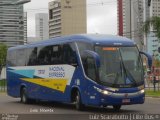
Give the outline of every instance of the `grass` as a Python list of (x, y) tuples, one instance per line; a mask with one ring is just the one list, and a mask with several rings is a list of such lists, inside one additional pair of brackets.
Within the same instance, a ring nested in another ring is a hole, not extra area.
[(0, 86), (5, 86), (6, 84), (6, 80), (0, 80)]
[(159, 97), (160, 97), (160, 91), (157, 91), (157, 89), (154, 93), (154, 90), (147, 90), (145, 91), (146, 95), (146, 96)]
[(0, 80), (0, 93), (6, 93), (6, 90), (4, 86), (6, 86), (6, 80)]

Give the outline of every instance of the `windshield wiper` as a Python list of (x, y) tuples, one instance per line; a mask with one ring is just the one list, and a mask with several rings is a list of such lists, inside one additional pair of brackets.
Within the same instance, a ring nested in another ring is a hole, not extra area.
[(129, 80), (133, 83), (135, 84), (133, 85), (137, 85), (137, 82), (136, 81), (128, 69), (125, 67), (123, 59), (121, 53), (121, 51), (119, 50), (121, 58), (121, 73), (123, 69), (125, 76), (125, 83), (126, 85), (126, 80), (129, 76)]
[[(128, 76), (129, 78), (129, 80), (136, 85), (137, 85), (137, 82), (136, 81), (130, 72), (125, 66), (122, 60), (122, 64), (124, 72), (126, 76), (126, 78), (125, 78), (126, 80)], [(126, 84), (126, 81), (125, 82)]]
[(122, 77), (123, 73), (123, 69), (121, 61), (120, 64), (120, 74), (118, 71), (116, 74), (115, 81), (114, 79), (114, 83), (115, 85), (118, 81), (119, 75), (121, 75)]

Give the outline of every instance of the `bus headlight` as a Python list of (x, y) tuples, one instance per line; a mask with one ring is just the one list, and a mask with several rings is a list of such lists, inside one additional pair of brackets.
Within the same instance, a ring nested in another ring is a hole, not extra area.
[(142, 94), (146, 91), (143, 89), (139, 91), (141, 92), (140, 93)]
[(107, 95), (109, 94), (109, 92), (105, 90), (101, 92), (104, 94)]
[(112, 93), (106, 90), (103, 90), (94, 86), (95, 89), (99, 92), (105, 95), (108, 95)]

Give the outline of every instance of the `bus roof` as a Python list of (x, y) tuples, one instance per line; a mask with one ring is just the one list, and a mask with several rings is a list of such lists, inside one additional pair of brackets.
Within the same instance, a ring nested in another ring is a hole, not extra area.
[(84, 42), (91, 43), (99, 45), (110, 45), (114, 46), (112, 45), (127, 46), (131, 46), (135, 45), (135, 42), (134, 41), (124, 37), (111, 35), (107, 35), (93, 34), (79, 34), (75, 35), (72, 35), (60, 37), (54, 38), (51, 39), (38, 42), (35, 42), (30, 44), (22, 45), (14, 47), (9, 48), (9, 50), (11, 50), (25, 48), (33, 47), (38, 46), (51, 45), (63, 43), (68, 42), (74, 42), (79, 41)]

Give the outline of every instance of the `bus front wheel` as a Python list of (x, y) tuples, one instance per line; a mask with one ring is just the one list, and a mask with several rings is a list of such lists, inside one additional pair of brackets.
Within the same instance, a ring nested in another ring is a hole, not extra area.
[(81, 97), (79, 92), (78, 90), (75, 100), (76, 109), (79, 110), (83, 110), (84, 109), (84, 105), (82, 104)]
[(21, 102), (25, 104), (26, 104), (30, 101), (29, 100), (27, 96), (27, 91), (25, 87), (21, 89)]
[(116, 111), (119, 111), (121, 109), (121, 105), (113, 105), (113, 109)]

